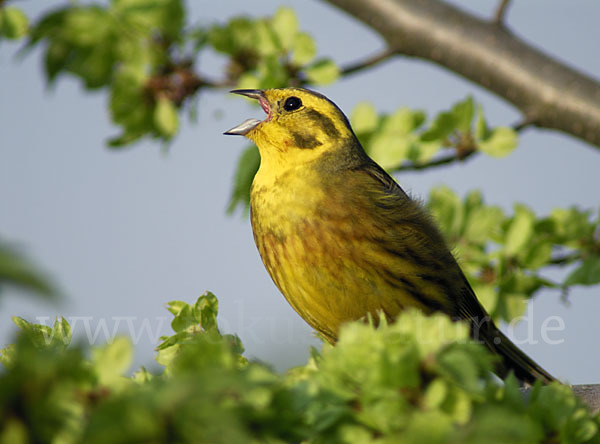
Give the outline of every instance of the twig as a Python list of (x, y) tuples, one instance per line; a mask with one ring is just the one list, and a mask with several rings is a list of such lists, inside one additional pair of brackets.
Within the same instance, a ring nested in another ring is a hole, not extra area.
[(199, 76), (199, 78), (202, 84), (202, 87), (212, 88), (216, 88), (235, 87), (235, 83), (230, 81), (230, 80), (225, 79), (219, 80), (207, 79), (207, 78), (203, 76)]
[(572, 253), (567, 254), (560, 256), (556, 256), (550, 259), (548, 262), (549, 265), (563, 265), (568, 264), (582, 258), (581, 252), (574, 252)]
[(479, 151), (473, 150), (461, 155), (455, 154), (438, 158), (438, 159), (425, 163), (420, 164), (416, 163), (412, 163), (401, 165), (391, 170), (392, 172), (409, 171), (415, 171), (446, 165), (458, 161), (462, 161), (466, 160), (475, 155)]
[(507, 8), (509, 5), (511, 0), (501, 0), (495, 12), (493, 22), (498, 26), (504, 26), (504, 21), (506, 13)]
[(528, 127), (534, 125), (535, 121), (536, 120), (532, 117), (525, 117), (525, 118), (513, 125), (512, 128), (515, 132), (519, 132)]
[(377, 54), (375, 54), (360, 61), (352, 63), (344, 67), (340, 71), (341, 75), (347, 75), (372, 67), (381, 62), (394, 55), (395, 52), (391, 48), (387, 48)]

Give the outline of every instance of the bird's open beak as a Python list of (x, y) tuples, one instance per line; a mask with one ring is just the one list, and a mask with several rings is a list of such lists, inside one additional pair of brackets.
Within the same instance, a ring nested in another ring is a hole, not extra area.
[[(258, 100), (260, 105), (267, 114), (266, 121), (270, 120), (271, 116), (270, 107), (263, 90), (240, 89), (229, 91), (232, 93), (246, 96)], [(223, 133), (226, 135), (246, 135), (263, 121), (257, 119), (248, 119), (239, 125)]]

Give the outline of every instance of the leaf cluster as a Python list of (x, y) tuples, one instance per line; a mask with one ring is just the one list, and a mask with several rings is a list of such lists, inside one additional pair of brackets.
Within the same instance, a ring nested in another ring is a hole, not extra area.
[[(241, 88), (265, 88), (308, 83), (323, 84), (335, 81), (339, 75), (339, 69), (330, 59), (316, 58), (316, 44), (310, 35), (300, 30), (295, 13), (290, 8), (280, 8), (272, 17), (262, 18), (236, 17), (223, 24), (186, 26), (186, 12), (182, 0), (112, 0), (108, 3), (72, 4), (54, 10), (44, 15), (29, 29), (26, 49), (39, 45), (43, 46), (45, 75), (51, 86), (61, 74), (69, 74), (81, 80), (87, 90), (108, 89), (111, 119), (122, 129), (122, 134), (107, 141), (111, 147), (123, 147), (147, 136), (167, 142), (175, 136), (179, 127), (179, 112), (189, 103), (190, 114), (195, 113), (193, 100), (202, 88), (237, 86)], [(216, 82), (199, 73), (195, 65), (205, 49), (226, 56), (228, 61), (223, 78)], [(25, 36), (28, 24), (20, 19), (20, 11), (4, 7), (0, 12), (0, 33), (15, 38)]]
[(43, 273), (38, 270), (20, 251), (4, 242), (0, 240), (0, 295), (6, 287), (16, 288), (37, 296), (51, 300), (56, 300), (59, 294), (57, 289), (53, 282)]
[(178, 120), (176, 107), (182, 103), (182, 90), (194, 88), (194, 78), (187, 70), (186, 60), (177, 59), (175, 49), (182, 40), (182, 32), (184, 21), (184, 10), (181, 0), (113, 0), (108, 4), (75, 4), (59, 8), (48, 13), (31, 27), (27, 48), (43, 44), (45, 74), (50, 85), (61, 75), (69, 73), (81, 80), (86, 89), (93, 90), (108, 88), (110, 97), (109, 107), (113, 121), (123, 129), (123, 134), (109, 141), (110, 146), (121, 146), (132, 142), (145, 135), (166, 139), (172, 137), (177, 130)]
[[(431, 191), (427, 205), (452, 246), (475, 292), (492, 317), (510, 321), (522, 315), (530, 298), (543, 288), (555, 289), (565, 293), (572, 285), (594, 285), (600, 283), (600, 242), (598, 236), (600, 232), (600, 213), (593, 218), (591, 212), (574, 207), (567, 209), (554, 209), (549, 216), (539, 217), (525, 204), (515, 204), (513, 214), (506, 214), (499, 206), (486, 206), (480, 191), (472, 191), (462, 200), (448, 188), (442, 187)], [(568, 266), (572, 268), (561, 283), (547, 277), (548, 271), (558, 266)]]
[(397, 323), (376, 328), (367, 322), (346, 325), (335, 348), (325, 344), (321, 353), (314, 350), (307, 364), (280, 375), (261, 363), (246, 360), (238, 337), (220, 334), (216, 321), (218, 306), (215, 296), (207, 292), (192, 305), (179, 301), (168, 303), (174, 335), (162, 338), (156, 359), (165, 367), (154, 373), (142, 368), (131, 377), (124, 376), (131, 363), (132, 345), (126, 337), (101, 346), (87, 347), (70, 344), (72, 333), (65, 319), (57, 320), (53, 327), (31, 324), (21, 318), (14, 319), (21, 331), (15, 344), (2, 351), (0, 382), (0, 442), (20, 443), (33, 442), (88, 443), (169, 442), (372, 443), (405, 442), (455, 443), (554, 442), (569, 443), (600, 442), (599, 417), (590, 415), (566, 386), (555, 383), (548, 386), (536, 385), (528, 398), (523, 396), (512, 377), (502, 386), (489, 376), (494, 360), (482, 346), (468, 340), (468, 327), (440, 315), (428, 317), (417, 311), (404, 312)]
[(455, 148), (457, 161), (479, 151), (497, 157), (508, 155), (517, 145), (517, 136), (515, 131), (507, 127), (488, 128), (481, 106), (476, 104), (471, 96), (453, 105), (450, 110), (440, 112), (426, 124), (426, 114), (422, 111), (416, 111), (403, 107), (390, 114), (378, 114), (373, 105), (367, 102), (362, 102), (355, 107), (350, 118), (352, 126), (362, 144), (370, 156), (384, 168), (393, 171), (409, 160), (415, 167), (424, 167), (443, 149)]
[(281, 7), (270, 17), (264, 18), (236, 17), (222, 25), (214, 25), (206, 32), (205, 41), (216, 51), (227, 56), (229, 60), (226, 71), (229, 82), (239, 88), (258, 89), (275, 88), (306, 83), (317, 84), (326, 84), (334, 82), (339, 76), (339, 68), (330, 58), (316, 58), (317, 50), (315, 41), (308, 33), (300, 31), (298, 20), (294, 11), (289, 8)]
[(22, 38), (27, 34), (29, 26), (29, 20), (25, 14), (19, 8), (11, 6), (4, 6), (0, 1), (0, 42), (2, 39), (17, 40)]

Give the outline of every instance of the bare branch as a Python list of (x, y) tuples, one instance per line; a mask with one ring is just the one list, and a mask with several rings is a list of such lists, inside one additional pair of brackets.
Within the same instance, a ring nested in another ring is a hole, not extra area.
[(583, 384), (581, 385), (575, 385), (571, 386), (573, 393), (579, 398), (587, 405), (590, 410), (592, 414), (596, 414), (600, 409), (600, 384)]
[(389, 58), (395, 54), (395, 51), (387, 47), (386, 49), (377, 54), (375, 54), (360, 61), (350, 64), (346, 66), (341, 69), (341, 75), (347, 75), (352, 74), (367, 68), (370, 68)]
[(564, 265), (569, 264), (578, 260), (582, 258), (581, 252), (574, 252), (568, 254), (552, 257), (548, 262), (549, 265)]
[(493, 21), (495, 25), (500, 26), (504, 26), (504, 20), (506, 13), (507, 8), (509, 5), (511, 0), (501, 0), (498, 6), (494, 15), (494, 19)]
[(512, 128), (515, 132), (519, 132), (525, 129), (534, 124), (534, 120), (526, 118), (522, 120), (513, 125)]
[(463, 154), (454, 154), (442, 157), (426, 163), (414, 163), (404, 164), (390, 170), (394, 173), (404, 171), (416, 171), (431, 168), (442, 166), (459, 161), (464, 161), (470, 158), (475, 155), (478, 151), (473, 150), (467, 152)]
[(327, 0), (362, 21), (380, 34), (397, 53), (429, 60), (445, 67), (483, 86), (516, 106), (533, 125), (562, 131), (600, 147), (600, 82), (569, 67), (521, 40), (505, 28), (475, 17), (453, 6), (438, 0)]

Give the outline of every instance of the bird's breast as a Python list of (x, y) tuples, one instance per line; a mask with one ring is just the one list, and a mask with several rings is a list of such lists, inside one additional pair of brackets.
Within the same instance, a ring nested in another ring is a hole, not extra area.
[[(310, 192), (304, 192), (306, 180), (301, 184), (283, 180), (268, 187), (253, 185), (251, 197), (251, 217), (255, 241), (264, 264), (274, 282), (295, 310), (314, 328), (330, 340), (335, 340), (340, 325), (345, 322), (361, 318), (370, 313), (375, 315), (382, 307), (379, 281), (373, 277), (378, 275), (369, 262), (366, 252), (369, 246), (364, 234), (369, 232), (369, 227), (360, 227), (360, 221), (339, 201), (330, 201), (326, 192), (314, 184), (309, 187)], [(395, 314), (401, 309), (396, 298), (389, 310)]]

